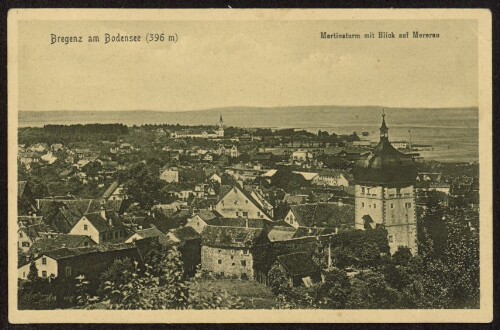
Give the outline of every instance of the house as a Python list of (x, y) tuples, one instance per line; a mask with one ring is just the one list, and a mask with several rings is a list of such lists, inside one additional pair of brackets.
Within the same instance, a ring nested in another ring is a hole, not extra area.
[(45, 143), (38, 143), (33, 145), (29, 148), (32, 152), (36, 152), (41, 153), (47, 150), (48, 149), (48, 145)]
[(149, 228), (137, 230), (125, 240), (125, 243), (131, 243), (135, 241), (152, 237), (157, 237), (160, 243), (162, 244), (166, 244), (171, 243), (168, 238), (165, 234), (155, 227), (150, 227), (152, 228)]
[(104, 200), (124, 200), (128, 198), (128, 196), (126, 193), (124, 186), (119, 184), (117, 180), (110, 185), (110, 186), (103, 194), (101, 198)]
[(22, 222), (21, 222), (17, 233), (18, 237), (18, 247), (22, 252), (27, 253), (36, 241), (40, 239), (45, 236), (55, 235), (56, 233), (44, 223), (38, 223), (34, 224), (26, 225)]
[[(67, 198), (56, 198), (36, 199), (36, 208), (40, 210), (41, 214), (44, 215), (47, 224), (56, 231), (62, 233), (68, 233), (73, 226), (84, 214), (98, 212), (101, 210), (101, 206), (103, 202), (101, 199), (74, 199), (66, 197)], [(124, 201), (116, 200), (108, 200), (104, 202), (106, 211), (117, 214), (121, 214), (126, 205)]]
[(88, 213), (82, 216), (72, 227), (69, 232), (70, 235), (82, 235), (89, 236), (92, 240), (98, 244), (101, 244), (107, 242), (123, 242), (125, 239), (125, 230), (121, 223), (118, 219), (115, 214), (106, 211), (103, 206), (100, 212)]
[(262, 219), (271, 220), (272, 218), (273, 208), (256, 190), (249, 192), (238, 185), (234, 185), (231, 189), (225, 191), (221, 189), (221, 197), (214, 209), (224, 217), (231, 218), (236, 218), (240, 216), (245, 218), (256, 219)]
[(236, 145), (224, 145), (220, 144), (216, 152), (219, 156), (225, 155), (231, 158), (236, 158), (239, 156), (238, 149)]
[(50, 165), (54, 163), (58, 158), (53, 155), (52, 152), (49, 151), (48, 153), (41, 156), (40, 159), (45, 162), (49, 164)]
[(63, 149), (63, 144), (59, 143), (53, 143), (55, 144), (51, 144), (50, 148), (51, 150), (56, 152)]
[(321, 275), (319, 266), (315, 264), (310, 256), (304, 252), (297, 252), (284, 255), (279, 255), (276, 259), (275, 265), (284, 272), (290, 286), (296, 287), (299, 286), (304, 285), (308, 287), (321, 280)]
[(297, 150), (293, 152), (291, 157), (292, 157), (293, 160), (302, 162), (303, 161), (307, 161), (313, 159), (313, 154), (309, 151), (299, 150)]
[(35, 214), (37, 211), (36, 202), (33, 195), (30, 184), (26, 181), (18, 181), (17, 196), (17, 208), (18, 216), (21, 215)]
[(285, 241), (294, 238), (297, 228), (293, 227), (289, 225), (285, 226), (281, 226), (275, 225), (277, 226), (273, 226), (271, 230), (269, 230), (267, 235), (270, 242), (281, 241)]
[(201, 233), (207, 224), (207, 222), (211, 221), (212, 219), (220, 217), (220, 216), (216, 211), (210, 210), (198, 210), (192, 217), (187, 220), (187, 222), (186, 226), (192, 227), (197, 233), (201, 234)]
[(63, 248), (79, 248), (88, 247), (96, 245), (96, 244), (90, 237), (82, 235), (56, 234), (55, 236), (49, 237), (44, 237), (36, 240), (30, 248), (28, 252), (29, 254), (36, 255), (42, 254), (51, 251)]
[(179, 172), (177, 168), (170, 168), (172, 169), (167, 169), (163, 171), (160, 175), (160, 179), (169, 183), (175, 182), (175, 183), (179, 182)]
[(309, 195), (298, 194), (294, 195), (286, 194), (285, 195), (283, 199), (283, 202), (289, 205), (294, 205), (303, 204), (307, 203), (309, 199)]
[[(82, 275), (95, 287), (98, 285), (100, 275), (109, 268), (116, 259), (120, 259), (129, 258), (137, 261), (141, 260), (137, 249), (134, 244), (124, 244), (120, 245), (103, 247), (95, 246), (84, 248), (63, 248), (43, 253), (33, 261), (35, 264), (38, 272), (38, 276), (44, 278), (49, 278), (57, 283), (62, 283), (66, 281), (74, 281), (77, 276)], [(30, 269), (30, 262), (22, 264), (18, 269), (18, 279), (27, 279)]]
[(38, 153), (32, 152), (22, 152), (24, 153), (19, 153), (18, 157), (21, 164), (22, 164), (28, 167), (33, 163), (39, 163), (40, 161), (40, 156)]
[(222, 182), (222, 178), (217, 173), (213, 173), (213, 174), (209, 176), (208, 180), (211, 182), (215, 182), (219, 183), (219, 186)]
[(318, 176), (313, 179), (313, 183), (317, 185), (331, 186), (338, 187), (348, 187), (352, 181), (352, 175), (344, 173), (343, 171), (327, 169), (322, 169), (324, 170), (319, 171)]
[(206, 226), (201, 235), (201, 263), (202, 269), (222, 276), (227, 276), (253, 280), (254, 276), (253, 265), (253, 258), (252, 250), (254, 246), (267, 243), (268, 240), (264, 229), (260, 228), (231, 227), (221, 226)]
[(316, 227), (339, 228), (350, 228), (354, 227), (354, 213), (355, 211), (353, 205), (346, 204), (341, 206), (337, 204), (327, 203), (311, 203), (313, 204), (291, 205), (289, 210), (284, 219), (285, 222), (296, 228), (303, 227)]

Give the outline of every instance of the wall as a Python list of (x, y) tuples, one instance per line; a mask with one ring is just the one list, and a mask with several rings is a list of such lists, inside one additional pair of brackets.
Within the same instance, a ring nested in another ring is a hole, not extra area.
[[(224, 273), (224, 276), (237, 275), (240, 279), (242, 274), (246, 274), (251, 281), (254, 277), (253, 270), (253, 257), (248, 249), (248, 254), (244, 254), (244, 249), (217, 248), (217, 247), (201, 246), (201, 259), (202, 269), (208, 271), (218, 274)], [(245, 261), (246, 265), (242, 266), (241, 261)], [(221, 264), (217, 263), (220, 259)]]
[[(98, 244), (99, 244), (100, 240), (100, 236), (99, 233), (89, 220), (84, 217), (82, 217), (75, 225), (70, 231), (69, 234), (74, 235), (82, 235), (89, 236), (92, 240)], [(85, 225), (87, 226), (87, 230), (85, 230)]]
[(415, 209), (415, 191), (414, 186), (401, 187), (400, 189), (392, 187), (372, 187), (355, 185), (355, 229), (364, 229), (364, 223), (363, 216), (368, 215), (373, 219), (375, 224), (383, 224), (388, 232), (389, 245), (391, 254), (395, 252), (399, 246), (404, 246), (409, 247), (414, 255), (417, 254)]

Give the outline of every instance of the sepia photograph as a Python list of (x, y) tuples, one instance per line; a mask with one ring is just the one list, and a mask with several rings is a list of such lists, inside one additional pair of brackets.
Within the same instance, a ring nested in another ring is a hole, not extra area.
[(9, 148), (9, 318), (13, 323), (170, 322), (490, 322), (493, 314), (492, 241), (491, 15), (486, 10), (21, 10), (8, 12)]

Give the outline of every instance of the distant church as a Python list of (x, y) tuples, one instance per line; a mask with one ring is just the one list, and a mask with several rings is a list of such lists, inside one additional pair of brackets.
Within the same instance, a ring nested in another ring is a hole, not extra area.
[(401, 153), (392, 146), (388, 138), (388, 128), (385, 122), (385, 114), (383, 114), (382, 124), (380, 128), (380, 140), (376, 147), (365, 157), (356, 162), (353, 171), (355, 183), (355, 229), (368, 229), (383, 226), (388, 232), (388, 238), (391, 255), (401, 246), (410, 248), (413, 255), (417, 255), (417, 240), (415, 198), (415, 184), (417, 173), (416, 165), (412, 157)]

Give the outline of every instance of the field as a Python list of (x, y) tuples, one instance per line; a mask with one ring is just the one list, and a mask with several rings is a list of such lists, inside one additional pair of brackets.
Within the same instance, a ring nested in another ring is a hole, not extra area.
[(244, 305), (244, 309), (270, 309), (276, 307), (276, 301), (275, 297), (268, 287), (257, 282), (227, 279), (222, 279), (212, 280), (204, 279), (193, 285), (193, 290), (198, 290), (203, 293), (213, 292), (219, 290), (224, 290), (230, 294), (240, 297)]

